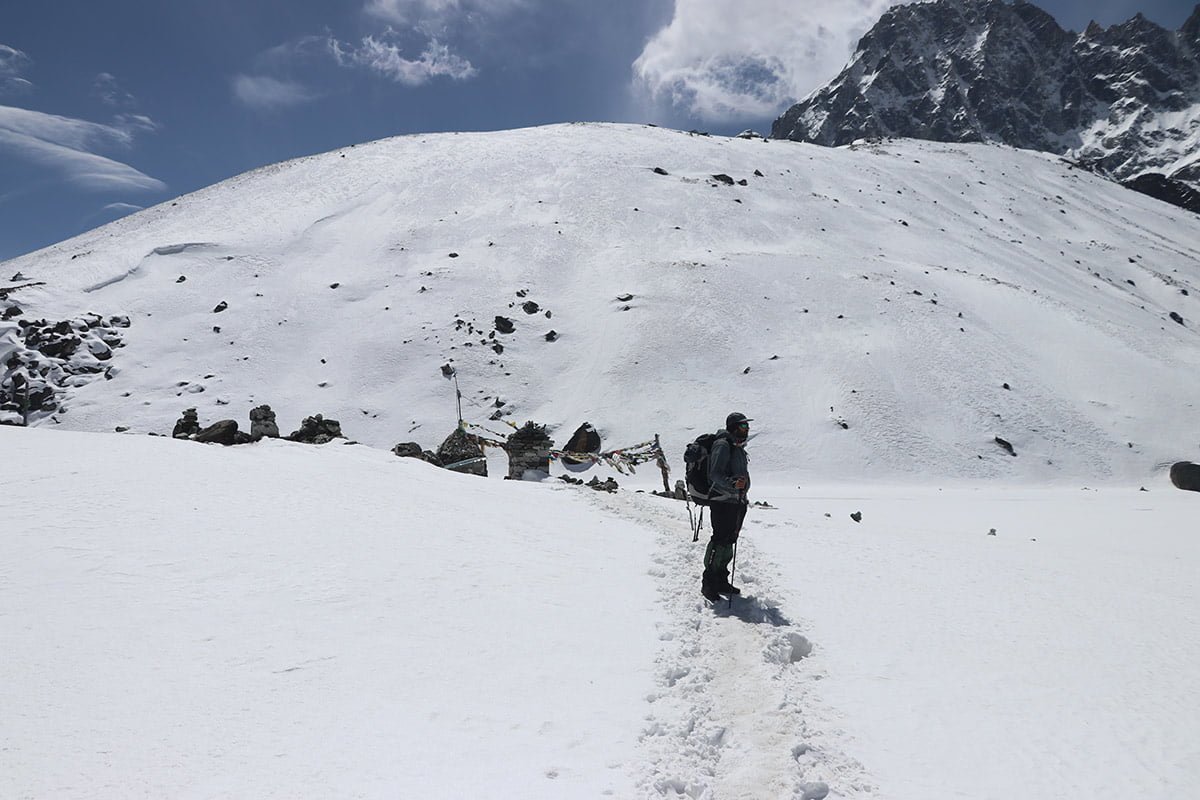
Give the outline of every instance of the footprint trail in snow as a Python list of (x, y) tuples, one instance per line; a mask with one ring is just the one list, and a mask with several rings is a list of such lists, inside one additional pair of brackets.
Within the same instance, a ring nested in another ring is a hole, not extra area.
[(875, 798), (875, 785), (864, 767), (843, 751), (848, 735), (839, 726), (837, 714), (821, 702), (816, 688), (824, 673), (819, 653), (803, 633), (803, 626), (774, 601), (779, 572), (755, 551), (753, 509), (738, 547), (735, 582), (741, 586), (744, 595), (712, 606), (699, 595), (701, 564), (708, 532), (707, 525), (698, 542), (691, 542), (683, 504), (646, 494), (598, 495), (594, 501), (610, 513), (645, 524), (658, 539), (652, 572), (664, 612), (659, 626), (658, 687), (646, 698), (649, 706), (640, 742), (643, 758), (641, 783), (646, 797), (688, 797), (697, 800)]

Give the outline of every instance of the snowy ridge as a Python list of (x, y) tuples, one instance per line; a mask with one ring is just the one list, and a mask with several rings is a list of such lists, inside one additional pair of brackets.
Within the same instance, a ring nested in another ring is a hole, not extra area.
[[(454, 426), (453, 388), (440, 369), (450, 363), (458, 370), (467, 421), (504, 428), (490, 417), (546, 423), (560, 444), (584, 420), (598, 427), (606, 447), (630, 445), (660, 433), (670, 455), (736, 407), (763, 421), (767, 435), (755, 453), (758, 473), (838, 477), (1144, 481), (1162, 465), (1196, 453), (1184, 427), (1200, 394), (1200, 224), (1195, 217), (1115, 186), (1045, 155), (999, 147), (910, 141), (845, 148), (698, 136), (648, 127), (586, 124), (493, 133), (421, 135), (385, 140), (257, 170), (5, 264), (4, 270), (46, 283), (11, 295), (24, 315), (0, 322), (0, 337), (24, 319), (128, 315), (131, 321), (104, 380), (68, 388), (32, 423), (73, 429), (168, 433), (184, 408), (195, 405), (205, 424), (270, 403), (285, 434), (314, 412), (340, 420), (348, 437), (383, 449), (410, 439), (434, 448)], [(513, 320), (513, 334), (495, 332), (496, 316)], [(996, 444), (997, 436), (1015, 446), (1015, 458)]]

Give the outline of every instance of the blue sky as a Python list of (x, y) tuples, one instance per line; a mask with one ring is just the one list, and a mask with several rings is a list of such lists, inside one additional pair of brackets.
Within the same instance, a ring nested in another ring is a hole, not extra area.
[[(105, 222), (264, 164), (397, 134), (451, 130), (488, 130), (576, 120), (645, 122), (731, 134), (748, 127), (763, 131), (788, 104), (836, 75), (861, 36), (893, 0), (59, 0), (0, 3), (0, 260), (42, 247)], [(1171, 30), (1179, 27), (1194, 7), (1190, 0), (1045, 1), (1039, 4), (1069, 29), (1080, 30), (1092, 19), (1109, 26), (1139, 12)]]

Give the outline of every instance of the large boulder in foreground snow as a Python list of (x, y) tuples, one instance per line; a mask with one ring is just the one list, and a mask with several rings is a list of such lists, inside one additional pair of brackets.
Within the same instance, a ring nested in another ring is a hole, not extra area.
[(1177, 462), (1170, 468), (1170, 479), (1173, 485), (1180, 489), (1192, 491), (1200, 491), (1200, 464), (1189, 462)]

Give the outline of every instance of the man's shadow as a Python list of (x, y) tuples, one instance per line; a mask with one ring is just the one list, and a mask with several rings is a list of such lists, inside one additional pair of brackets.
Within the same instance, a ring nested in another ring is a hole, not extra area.
[(745, 622), (755, 624), (768, 624), (775, 627), (787, 627), (792, 625), (791, 621), (782, 613), (778, 606), (766, 604), (758, 598), (748, 595), (744, 595), (722, 600), (712, 605), (716, 616), (729, 617), (735, 617)]

